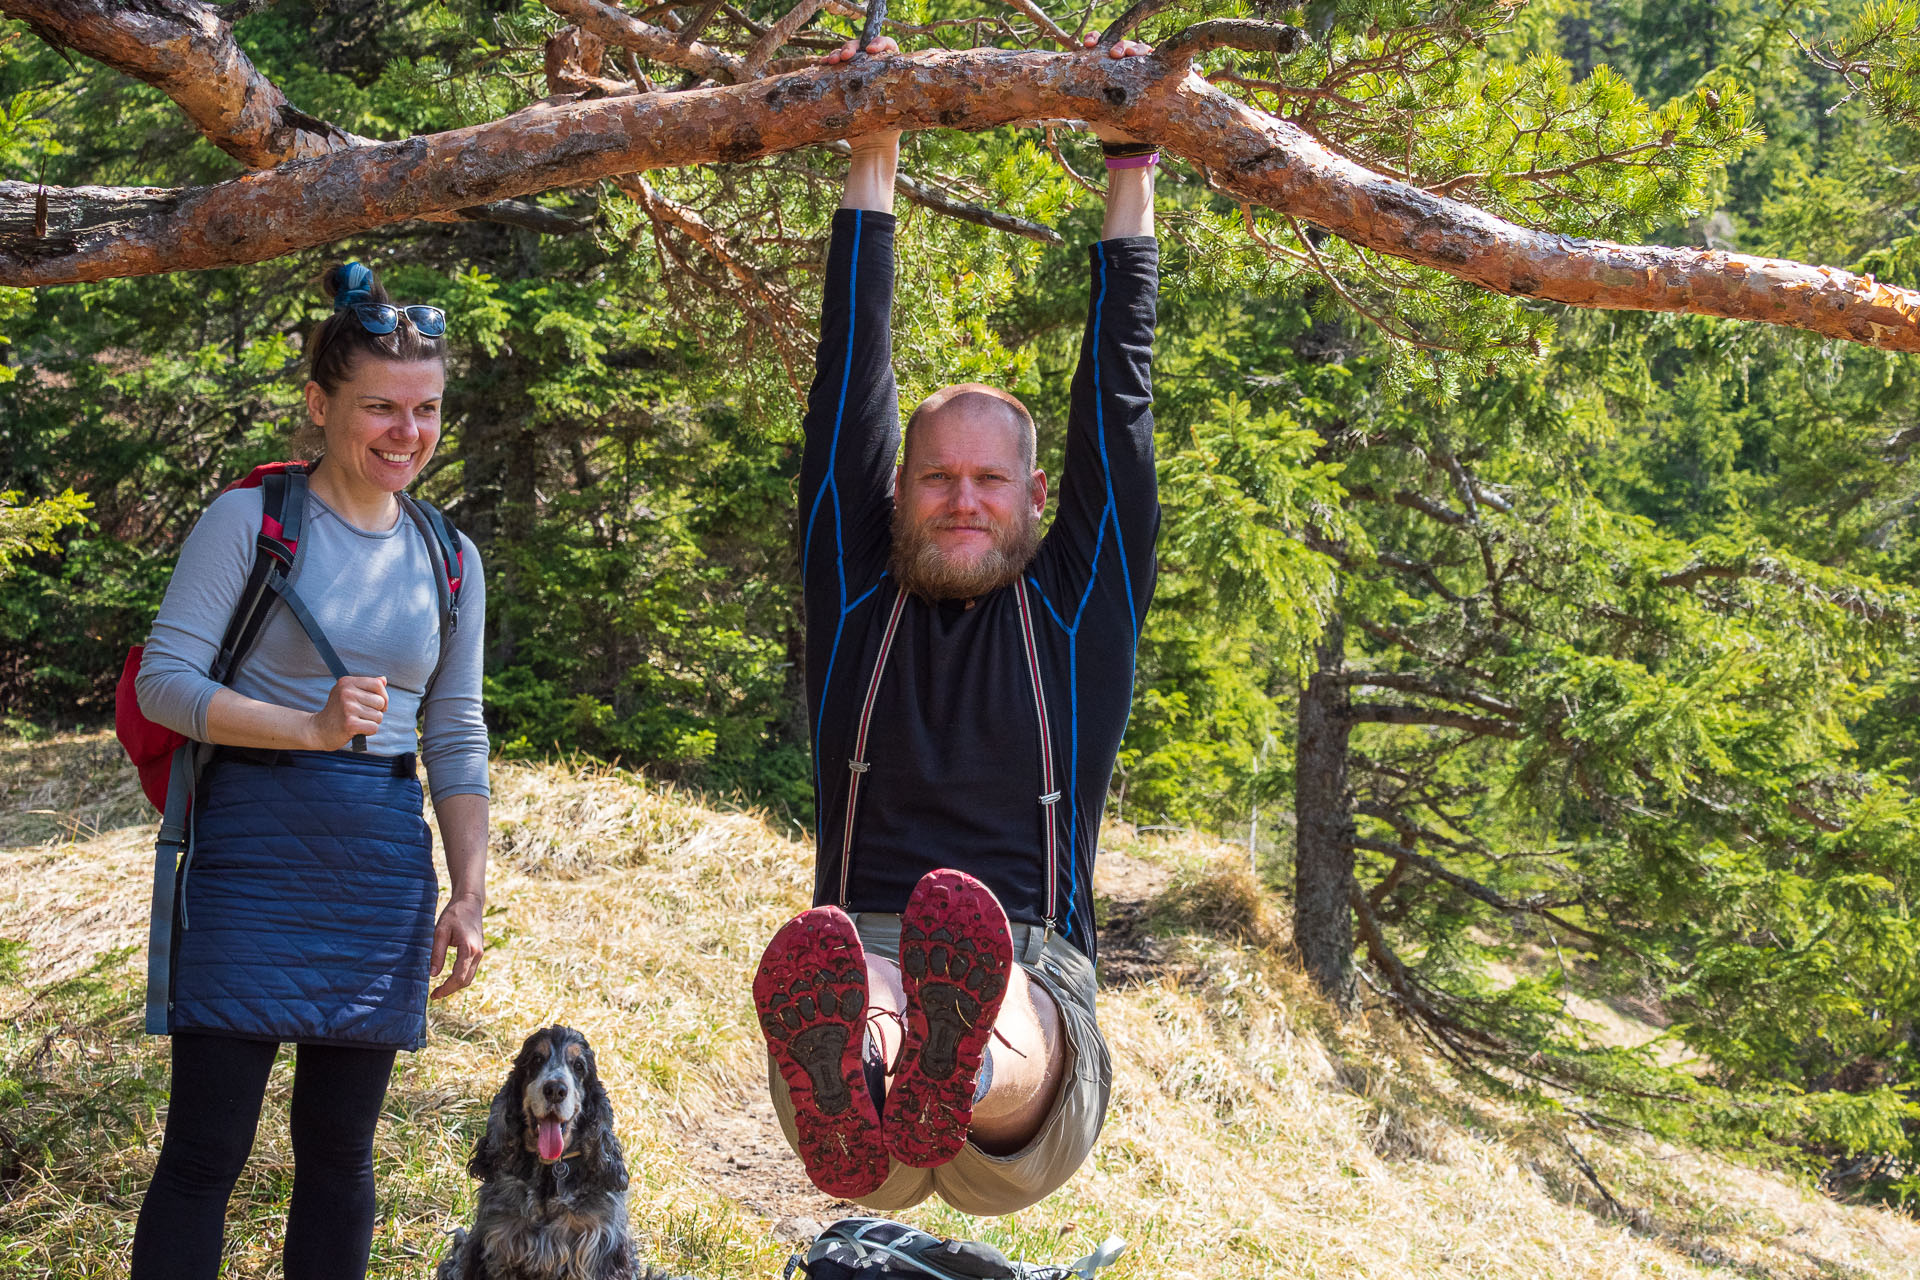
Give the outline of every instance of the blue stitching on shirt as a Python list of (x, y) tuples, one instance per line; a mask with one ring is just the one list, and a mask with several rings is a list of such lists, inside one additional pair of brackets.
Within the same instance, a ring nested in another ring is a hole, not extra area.
[[(806, 553), (810, 554), (813, 522), (821, 501), (829, 490), (833, 492), (837, 570), (839, 585), (840, 613), (815, 716), (814, 764), (816, 799), (816, 830), (823, 824), (824, 796), (820, 759), (820, 741), (825, 704), (847, 617), (860, 600), (848, 605), (840, 496), (837, 487), (837, 451), (840, 440), (849, 385), (857, 316), (855, 302), (860, 241), (864, 212), (856, 210), (849, 273), (849, 304), (847, 346), (843, 369), (843, 381), (837, 406), (827, 468), (827, 482), (817, 494), (804, 545)], [(803, 576), (808, 555), (803, 553)]]

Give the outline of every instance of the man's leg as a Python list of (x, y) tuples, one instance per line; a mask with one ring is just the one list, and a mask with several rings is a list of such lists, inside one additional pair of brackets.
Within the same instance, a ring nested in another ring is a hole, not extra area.
[[(1023, 1149), (1037, 1136), (1053, 1105), (1065, 1073), (1066, 1051), (1060, 1012), (1047, 992), (1017, 964), (1009, 974), (1008, 986), (978, 1078), (988, 1086), (975, 1100), (967, 1139), (989, 1154), (1008, 1155)], [(885, 1062), (898, 1064), (904, 1036), (905, 994), (898, 964), (868, 952), (869, 1023)]]
[(754, 1002), (771, 1058), (791, 1097), (798, 1152), (812, 1182), (827, 1193), (855, 1199), (877, 1190), (890, 1171), (877, 1108), (869, 1092), (865, 1070), (866, 1014), (869, 1001), (866, 960), (854, 925), (839, 908), (828, 906), (807, 910), (778, 930), (761, 961), (753, 983)]

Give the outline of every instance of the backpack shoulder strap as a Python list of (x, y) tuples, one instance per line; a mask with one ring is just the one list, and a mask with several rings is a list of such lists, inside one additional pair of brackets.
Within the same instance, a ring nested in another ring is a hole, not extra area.
[(255, 641), (273, 602), (272, 580), (278, 570), (280, 577), (291, 576), (297, 559), (306, 506), (306, 472), (289, 469), (263, 475), (259, 485), (262, 495), (262, 516), (249, 575), (237, 606), (230, 618), (209, 676), (218, 683), (228, 683), (237, 664)]
[(458, 625), (461, 590), (464, 582), (464, 556), (458, 531), (446, 515), (430, 502), (402, 492), (399, 496), (403, 508), (421, 532), (437, 571), (435, 576), (441, 611), (440, 645), (433, 676), (429, 680), (422, 699), (429, 696)]

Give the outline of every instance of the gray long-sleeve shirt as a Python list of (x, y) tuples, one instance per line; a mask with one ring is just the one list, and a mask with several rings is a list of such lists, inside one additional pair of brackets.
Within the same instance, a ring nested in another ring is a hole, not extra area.
[[(464, 573), (458, 624), (437, 679), (433, 673), (440, 656), (439, 569), (417, 525), (403, 513), (385, 532), (355, 528), (310, 491), (295, 584), (351, 674), (387, 677), (388, 704), (380, 731), (366, 741), (369, 752), (391, 756), (419, 750), (435, 800), (459, 794), (488, 794), (488, 738), (481, 712), (482, 640), (486, 592), (479, 554), (462, 534)], [(224, 493), (210, 505), (186, 540), (149, 638), (135, 690), (146, 717), (198, 741), (207, 741), (207, 709), (219, 686), (206, 675), (249, 575), (264, 507), (261, 488)], [(245, 697), (309, 712), (323, 708), (335, 681), (304, 630), (285, 606), (276, 603), (229, 685)]]

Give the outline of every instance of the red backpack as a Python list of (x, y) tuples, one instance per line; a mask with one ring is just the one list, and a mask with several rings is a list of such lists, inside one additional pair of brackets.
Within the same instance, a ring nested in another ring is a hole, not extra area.
[[(145, 646), (131, 646), (116, 692), (116, 734), (138, 770), (144, 792), (163, 814), (155, 849), (145, 1025), (149, 1034), (168, 1034), (172, 940), (177, 880), (189, 843), (189, 816), (197, 777), (211, 750), (148, 719), (139, 708), (135, 686)], [(349, 674), (293, 583), (304, 522), (310, 464), (302, 461), (262, 464), (229, 488), (262, 488), (263, 518), (249, 577), (208, 674), (222, 686), (229, 682), (239, 661), (254, 642), (277, 598), (294, 614), (336, 680)], [(458, 534), (441, 511), (404, 493), (399, 495), (402, 508), (421, 530), (442, 572), (436, 576), (442, 611), (440, 654), (442, 661), (458, 623), (458, 603), (463, 567)], [(355, 736), (352, 749), (365, 751), (364, 736)]]

